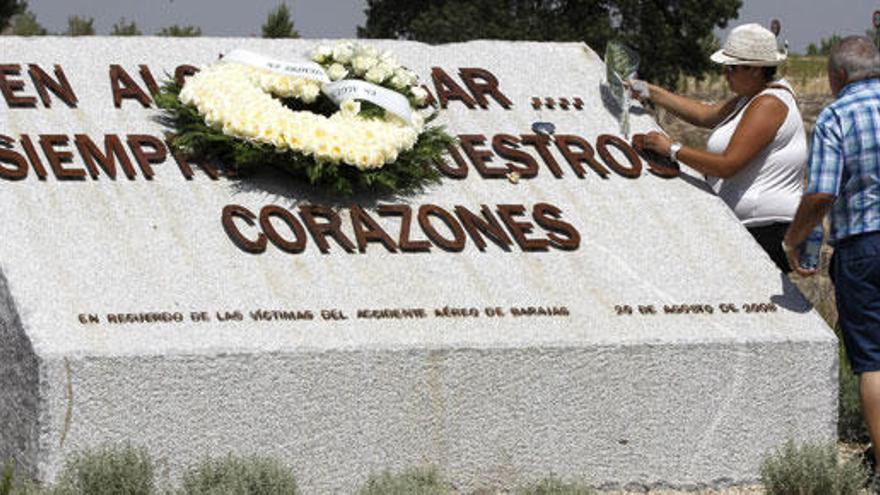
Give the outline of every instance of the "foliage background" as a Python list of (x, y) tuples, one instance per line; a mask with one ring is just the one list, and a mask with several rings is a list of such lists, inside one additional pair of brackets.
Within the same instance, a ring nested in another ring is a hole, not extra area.
[(584, 41), (601, 55), (610, 39), (618, 40), (635, 49), (643, 60), (640, 77), (669, 86), (676, 84), (680, 75), (700, 77), (711, 65), (709, 56), (717, 44), (713, 31), (714, 27), (724, 28), (730, 20), (736, 18), (742, 0), (558, 0), (550, 1), (528, 0), (427, 0), (416, 2), (405, 0), (368, 0), (366, 25), (358, 28), (358, 37), (406, 39), (434, 43), (458, 42), (474, 39), (526, 40), (545, 41)]

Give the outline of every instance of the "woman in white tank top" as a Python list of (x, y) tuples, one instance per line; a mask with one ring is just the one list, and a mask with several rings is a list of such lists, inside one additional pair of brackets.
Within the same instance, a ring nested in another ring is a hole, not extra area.
[(713, 129), (705, 150), (684, 146), (655, 131), (645, 136), (643, 147), (673, 158), (706, 175), (708, 183), (733, 211), (781, 270), (789, 272), (790, 268), (781, 246), (782, 237), (793, 218), (802, 194), (807, 155), (806, 137), (802, 119), (790, 85), (783, 80), (774, 81), (776, 68), (786, 57), (777, 50), (776, 38), (771, 32), (756, 24), (746, 24), (732, 29), (723, 49), (712, 55), (712, 60), (723, 65), (729, 88), (737, 95), (728, 101), (715, 104), (704, 104), (648, 83), (648, 93), (635, 94), (641, 101), (648, 99), (692, 124)]

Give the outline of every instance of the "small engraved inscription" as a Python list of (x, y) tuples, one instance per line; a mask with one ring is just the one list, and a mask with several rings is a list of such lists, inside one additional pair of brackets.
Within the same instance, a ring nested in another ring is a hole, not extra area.
[(195, 323), (260, 323), (314, 321), (330, 323), (352, 319), (363, 320), (402, 320), (447, 319), (553, 317), (568, 317), (570, 313), (567, 306), (557, 305), (519, 305), (506, 307), (491, 305), (483, 307), (473, 306), (447, 305), (430, 308), (402, 306), (398, 307), (360, 308), (353, 310), (334, 308), (307, 309), (303, 308), (281, 309), (257, 309), (243, 310), (234, 308), (209, 310), (136, 312), (126, 313), (77, 313), (77, 321), (84, 326), (101, 324), (122, 325), (177, 324), (190, 322)]
[(773, 302), (749, 302), (738, 304), (728, 302), (716, 304), (698, 303), (668, 304), (645, 304), (631, 305), (625, 304), (615, 305), (613, 310), (616, 315), (621, 316), (642, 315), (646, 316), (661, 315), (703, 315), (749, 313), (772, 313), (777, 311), (778, 307)]

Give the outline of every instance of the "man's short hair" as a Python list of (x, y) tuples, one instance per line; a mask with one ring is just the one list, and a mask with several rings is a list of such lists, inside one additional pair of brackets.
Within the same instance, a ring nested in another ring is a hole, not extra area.
[(872, 40), (865, 36), (847, 36), (832, 48), (829, 59), (829, 68), (835, 70), (844, 69), (847, 75), (846, 83), (869, 78), (880, 77), (880, 53)]

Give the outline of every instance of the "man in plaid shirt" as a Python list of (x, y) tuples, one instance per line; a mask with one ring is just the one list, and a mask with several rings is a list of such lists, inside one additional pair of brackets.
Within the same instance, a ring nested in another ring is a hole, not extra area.
[(829, 271), (834, 284), (840, 323), (848, 356), (854, 372), (859, 375), (860, 394), (863, 411), (873, 446), (880, 445), (880, 55), (872, 40), (862, 36), (850, 36), (842, 40), (831, 52), (828, 64), (828, 78), (835, 100), (819, 114), (813, 133), (808, 184), (794, 219), (785, 236), (783, 247), (791, 265), (798, 273), (807, 276), (814, 274), (817, 270), (805, 270), (800, 265), (800, 245), (830, 209), (831, 227), (828, 240), (835, 250)]

